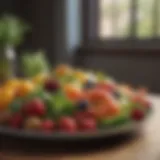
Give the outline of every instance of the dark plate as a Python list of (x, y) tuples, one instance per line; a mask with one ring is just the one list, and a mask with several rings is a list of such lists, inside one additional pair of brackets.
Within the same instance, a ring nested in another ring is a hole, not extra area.
[(142, 123), (129, 123), (127, 124), (126, 124), (112, 128), (104, 129), (100, 129), (94, 132), (79, 132), (72, 134), (63, 133), (61, 132), (47, 133), (32, 131), (21, 130), (9, 128), (7, 127), (0, 127), (0, 134), (3, 135), (15, 137), (19, 137), (27, 139), (28, 138), (32, 139), (49, 140), (79, 140), (97, 138), (107, 137), (111, 136), (115, 136), (121, 134), (125, 134), (125, 133), (138, 131), (141, 127)]

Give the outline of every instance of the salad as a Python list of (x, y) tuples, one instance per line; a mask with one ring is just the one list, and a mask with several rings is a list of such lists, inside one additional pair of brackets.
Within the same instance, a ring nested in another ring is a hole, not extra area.
[(0, 88), (0, 125), (18, 129), (52, 133), (57, 132), (73, 133), (80, 132), (92, 132), (97, 131), (100, 129), (107, 129), (136, 121), (141, 121), (151, 112), (151, 104), (147, 98), (147, 92), (144, 88), (134, 89), (128, 85), (119, 84), (110, 77), (102, 73), (92, 71), (85, 71), (80, 69), (76, 69), (67, 65), (59, 65), (49, 73), (41, 73), (30, 78), (24, 79), (16, 78), (18, 79), (12, 79), (6, 82)]

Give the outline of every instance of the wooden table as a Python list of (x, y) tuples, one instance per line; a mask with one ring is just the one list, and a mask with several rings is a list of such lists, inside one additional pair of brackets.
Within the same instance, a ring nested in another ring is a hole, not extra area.
[[(57, 150), (57, 151), (54, 150), (56, 145), (51, 147), (53, 147), (54, 148), (49, 148), (49, 151), (45, 152), (42, 150), (37, 152), (37, 151), (33, 152), (31, 148), (29, 152), (27, 152), (21, 149), (24, 144), (19, 144), (19, 149), (13, 150), (17, 147), (14, 147), (15, 142), (19, 142), (17, 140), (13, 140), (12, 148), (11, 146), (8, 150), (7, 143), (8, 142), (3, 142), (2, 147), (1, 149), (2, 153), (2, 157), (0, 157), (0, 160), (160, 160), (160, 104), (160, 97), (154, 95), (153, 97), (153, 95), (150, 97), (154, 105), (154, 111), (153, 115), (149, 118), (142, 129), (142, 132), (136, 136), (128, 136), (131, 138), (126, 138), (127, 136), (123, 136), (113, 140), (99, 140), (96, 144), (96, 145), (92, 142), (87, 142), (83, 144), (84, 147), (80, 149), (76, 150), (76, 145), (78, 146), (79, 144), (73, 144), (75, 145), (68, 153), (69, 147), (69, 143), (66, 145), (65, 143), (65, 148), (61, 151)], [(91, 147), (86, 147), (87, 145), (90, 146)], [(11, 140), (9, 140), (11, 145)], [(114, 141), (113, 143), (110, 141)], [(117, 141), (117, 143), (114, 142)], [(88, 145), (90, 143), (91, 145)], [(5, 147), (3, 147), (4, 144)]]

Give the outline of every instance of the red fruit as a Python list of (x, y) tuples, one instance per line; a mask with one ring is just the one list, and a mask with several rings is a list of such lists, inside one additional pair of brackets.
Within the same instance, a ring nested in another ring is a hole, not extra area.
[(133, 110), (131, 115), (132, 119), (137, 120), (135, 121), (140, 121), (144, 119), (144, 115), (145, 116), (143, 111), (138, 109), (134, 109), (136, 110)]
[(51, 120), (46, 120), (42, 122), (41, 127), (43, 131), (48, 131), (46, 132), (50, 131), (53, 131), (55, 128), (55, 123)]
[(92, 118), (94, 117), (94, 114), (92, 110), (88, 111), (84, 111), (78, 112), (75, 114), (75, 119), (78, 121), (83, 120), (81, 119)]
[(108, 95), (104, 90), (96, 89), (92, 89), (94, 90), (90, 90), (87, 94), (88, 95), (86, 95), (88, 100), (93, 104), (95, 105), (105, 103), (107, 100), (108, 102)]
[(85, 96), (83, 92), (78, 88), (73, 85), (67, 84), (64, 86), (64, 91), (68, 99), (72, 100), (73, 101), (78, 101), (84, 98), (85, 98)]
[(59, 83), (57, 81), (50, 79), (46, 80), (46, 81), (44, 85), (45, 89), (50, 92), (54, 92), (58, 90), (60, 87)]
[(116, 89), (116, 85), (115, 84), (110, 82), (111, 83), (104, 82), (100, 82), (102, 83), (97, 84), (97, 88), (110, 92), (112, 92)]
[(11, 118), (9, 122), (10, 126), (14, 128), (20, 128), (22, 124), (23, 120), (23, 119), (22, 115), (18, 114), (14, 114)]
[(37, 98), (36, 98), (32, 100), (31, 101), (24, 105), (23, 109), (24, 113), (30, 116), (43, 116), (46, 112), (45, 104), (44, 103), (41, 99)]
[(92, 118), (85, 118), (87, 119), (82, 119), (79, 123), (80, 130), (83, 131), (95, 131), (97, 127), (96, 120)]
[(60, 131), (65, 132), (72, 133), (76, 132), (77, 128), (77, 126), (76, 122), (73, 118), (69, 117), (62, 117), (59, 122), (59, 127)]

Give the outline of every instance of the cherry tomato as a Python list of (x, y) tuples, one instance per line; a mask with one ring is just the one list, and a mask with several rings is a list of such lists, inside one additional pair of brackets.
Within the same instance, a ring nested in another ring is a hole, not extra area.
[(60, 117), (59, 123), (59, 127), (60, 131), (64, 132), (73, 133), (77, 131), (77, 125), (75, 119), (74, 119), (70, 117), (62, 117), (61, 119)]
[(42, 130), (46, 132), (49, 132), (54, 130), (56, 125), (55, 126), (55, 122), (51, 120), (47, 119), (49, 120), (44, 120), (41, 125)]
[(108, 110), (106, 106), (104, 105), (100, 105), (93, 108), (93, 110), (94, 116), (98, 119), (105, 117)]
[(138, 109), (136, 109), (132, 111), (131, 116), (133, 120), (140, 121), (144, 119), (144, 115), (145, 116), (143, 111)]
[(23, 112), (27, 115), (32, 116), (41, 116), (45, 115), (46, 111), (46, 108), (44, 103), (41, 99), (37, 98), (34, 99), (25, 104), (24, 105), (22, 108)]
[(96, 99), (100, 100), (104, 100), (106, 97), (106, 93), (103, 91), (99, 89), (93, 89), (89, 91), (88, 94), (88, 99), (91, 101), (98, 100)]
[(83, 93), (80, 89), (75, 87), (76, 86), (71, 85), (67, 85), (64, 87), (64, 91), (67, 96), (70, 100), (76, 101), (80, 100), (84, 98), (84, 94)]
[(86, 119), (81, 119), (79, 122), (79, 126), (81, 131), (90, 131), (88, 132), (92, 131), (95, 131), (97, 127), (96, 120), (92, 118), (84, 118)]
[(75, 113), (75, 118), (78, 122), (79, 121), (82, 119), (90, 118), (94, 118), (94, 115), (93, 110), (88, 110), (90, 111), (82, 111)]
[(119, 114), (120, 112), (120, 107), (117, 101), (113, 100), (111, 101), (109, 101), (107, 105), (108, 107), (108, 109), (106, 113), (107, 116), (115, 116)]
[(14, 128), (20, 128), (22, 124), (23, 120), (23, 118), (21, 114), (17, 113), (13, 115), (12, 116), (9, 121), (9, 125)]

